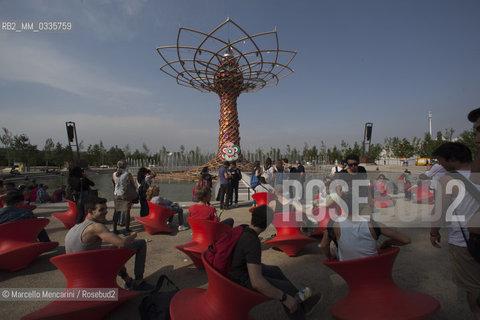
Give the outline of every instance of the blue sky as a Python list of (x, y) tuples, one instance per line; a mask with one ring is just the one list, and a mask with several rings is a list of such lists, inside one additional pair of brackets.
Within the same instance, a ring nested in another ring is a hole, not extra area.
[(76, 121), (79, 138), (87, 145), (97, 143), (140, 148), (144, 142), (154, 151), (164, 145), (171, 150), (183, 144), (188, 149), (198, 145), (204, 150), (216, 151), (218, 131), (219, 99), (215, 94), (203, 93), (177, 85), (174, 80), (159, 70), (162, 60), (154, 48), (164, 45), (175, 45), (179, 26), (208, 32), (229, 17), (251, 34), (277, 29), (280, 48), (299, 52), (291, 64), (296, 72), (281, 80), (278, 86), (240, 95), (238, 102), (242, 148), (296, 146), (301, 149), (304, 143), (320, 145), (321, 139), (330, 147), (344, 139), (350, 143), (363, 140), (364, 122), (374, 122), (372, 143), (382, 143), (385, 137), (422, 137), (428, 129), (428, 111), (433, 111), (433, 131), (454, 128), (457, 134), (471, 127), (466, 118), (467, 111), (480, 106), (480, 42), (478, 38), (480, 31), (480, 1), (405, 0), (401, 1), (301, 1), (271, 0), (257, 1), (177, 0), (155, 1), (21, 1), (0, 1), (0, 21), (72, 21), (73, 31), (60, 33), (0, 32), (0, 127), (5, 127), (17, 134), (25, 132), (40, 149), (48, 137), (66, 144), (65, 121)]

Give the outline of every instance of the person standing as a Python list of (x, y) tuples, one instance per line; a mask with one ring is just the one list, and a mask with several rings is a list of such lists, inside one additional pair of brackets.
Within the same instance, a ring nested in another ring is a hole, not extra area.
[[(440, 248), (439, 244), (441, 239), (440, 228), (447, 219), (447, 212), (450, 208), (454, 208), (448, 223), (448, 245), (449, 257), (452, 265), (453, 277), (454, 283), (460, 288), (465, 290), (467, 294), (467, 299), (471, 313), (473, 319), (480, 319), (480, 265), (474, 259), (467, 248), (466, 240), (470, 235), (467, 225), (470, 220), (480, 209), (480, 203), (473, 194), (469, 191), (469, 186), (464, 186), (465, 192), (461, 200), (457, 205), (453, 205), (459, 196), (459, 187), (451, 188), (452, 183), (462, 183), (470, 177), (471, 171), (472, 156), (469, 148), (463, 144), (458, 142), (447, 142), (436, 149), (432, 154), (437, 158), (440, 165), (451, 173), (445, 175), (439, 179), (436, 189), (436, 203), (441, 203), (441, 206), (435, 206), (441, 215), (440, 219), (433, 222), (430, 232), (430, 242), (435, 248)], [(475, 188), (480, 191), (480, 184), (469, 183), (473, 191)], [(454, 216), (458, 216), (464, 218), (452, 222)], [(453, 177), (452, 170), (454, 175), (458, 175), (459, 178)]]
[(120, 212), (124, 212), (125, 217), (126, 233), (130, 233), (130, 212), (132, 204), (126, 197), (126, 195), (128, 184), (135, 185), (133, 177), (127, 170), (127, 163), (124, 159), (117, 162), (117, 167), (116, 171), (112, 175), (112, 180), (114, 187), (114, 195), (115, 211), (113, 217), (113, 232), (117, 234), (117, 226), (119, 219)]
[(95, 185), (95, 183), (89, 179), (87, 177), (84, 169), (78, 166), (77, 166), (70, 169), (68, 181), (68, 198), (75, 202), (78, 209), (77, 224), (83, 222), (85, 215), (85, 208), (84, 208), (90, 188), (90, 187)]
[[(230, 200), (229, 204), (230, 206), (235, 205), (233, 206), (238, 207), (238, 194), (239, 182), (242, 178), (242, 174), (240, 169), (236, 166), (236, 161), (232, 161), (230, 167), (229, 171), (231, 176), (230, 183), (230, 191), (229, 200)], [(233, 201), (234, 196), (235, 196), (235, 200)]]
[(275, 171), (275, 166), (274, 168), (273, 163), (271, 158), (267, 158), (265, 161), (265, 163), (262, 169), (262, 175), (265, 179), (268, 184), (274, 184), (273, 175)]
[(146, 197), (147, 191), (151, 184), (151, 180), (157, 175), (150, 167), (146, 168), (142, 166), (138, 171), (137, 175), (138, 189), (139, 198), (140, 206), (140, 216), (143, 217), (147, 216), (149, 213), (149, 209)]
[(221, 210), (225, 209), (229, 209), (228, 205), (229, 203), (229, 194), (228, 189), (230, 176), (228, 170), (230, 163), (226, 160), (223, 165), (219, 168), (219, 174), (220, 188), (219, 192), (220, 208)]
[(305, 174), (305, 169), (300, 160), (296, 160), (296, 173), (295, 173), (302, 187), (302, 192), (301, 199), (305, 198), (304, 197), (304, 192)]

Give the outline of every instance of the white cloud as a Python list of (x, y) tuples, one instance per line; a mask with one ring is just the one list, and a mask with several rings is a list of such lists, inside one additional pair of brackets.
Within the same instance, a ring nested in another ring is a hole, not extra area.
[(110, 97), (134, 97), (150, 95), (151, 93), (145, 89), (131, 86), (119, 82), (104, 74), (97, 66), (73, 59), (66, 54), (54, 48), (46, 42), (33, 39), (26, 41), (18, 40), (25, 38), (0, 36), (0, 41), (2, 45), (2, 53), (0, 57), (0, 79), (12, 81), (35, 83), (44, 85), (78, 95), (103, 101)]
[(133, 39), (136, 35), (135, 29), (132, 26), (139, 20), (138, 16), (144, 13), (143, 11), (148, 0), (106, 0), (84, 1), (59, 1), (54, 4), (50, 1), (35, 1), (30, 4), (35, 13), (43, 18), (54, 16), (74, 21), (74, 28), (81, 28), (87, 30), (94, 37), (101, 40), (108, 41), (120, 40), (124, 41)]

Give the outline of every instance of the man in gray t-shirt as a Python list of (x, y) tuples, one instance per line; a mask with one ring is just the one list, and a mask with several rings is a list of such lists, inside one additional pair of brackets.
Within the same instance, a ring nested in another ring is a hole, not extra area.
[(143, 275), (145, 267), (146, 253), (146, 244), (144, 239), (135, 240), (137, 234), (134, 232), (124, 237), (121, 237), (107, 229), (104, 224), (107, 222), (106, 218), (107, 212), (106, 199), (102, 198), (95, 198), (88, 201), (86, 205), (87, 210), (87, 214), (84, 222), (76, 225), (69, 230), (65, 238), (65, 243), (66, 253), (72, 253), (100, 249), (103, 241), (119, 248), (130, 248), (136, 250), (135, 261), (135, 279), (132, 279), (128, 274), (125, 267), (120, 270), (119, 275), (125, 282), (125, 288), (140, 291), (151, 291), (154, 287), (143, 280)]

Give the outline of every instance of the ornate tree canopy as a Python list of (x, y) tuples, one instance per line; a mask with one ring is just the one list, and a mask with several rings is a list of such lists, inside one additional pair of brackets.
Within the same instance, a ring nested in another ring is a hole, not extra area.
[[(203, 92), (213, 92), (218, 93), (222, 88), (218, 86), (218, 75), (220, 67), (225, 66), (225, 71), (238, 75), (238, 88), (240, 92), (252, 92), (278, 84), (279, 80), (294, 71), (288, 66), (296, 55), (295, 51), (279, 49), (277, 30), (256, 34), (251, 36), (228, 17), (224, 22), (208, 33), (182, 27), (178, 28), (177, 45), (156, 47), (158, 52), (166, 63), (159, 69), (177, 80), (177, 84), (194, 88)], [(240, 38), (234, 41), (225, 40), (218, 37), (224, 28), (230, 29), (231, 25), (240, 32)], [(268, 37), (270, 47), (262, 48), (257, 43)], [(169, 53), (172, 49), (176, 51), (176, 59), (168, 61)], [(192, 43), (183, 43), (189, 39)], [(188, 33), (192, 33), (193, 37), (189, 37)]]
[[(221, 102), (219, 125), (220, 126), (218, 152), (215, 163), (219, 163), (222, 147), (229, 143), (240, 147), (239, 123), (236, 100), (242, 92), (254, 92), (264, 88), (277, 85), (280, 79), (292, 73), (293, 69), (289, 65), (297, 53), (289, 50), (280, 50), (278, 38), (276, 30), (250, 35), (228, 17), (224, 22), (215, 28), (209, 33), (182, 27), (179, 28), (176, 45), (170, 46), (161, 46), (156, 48), (165, 63), (159, 69), (175, 79), (179, 85), (193, 88), (203, 92), (212, 92), (218, 94)], [(236, 41), (229, 40), (235, 33)], [(245, 161), (242, 156), (240, 151), (240, 160)]]

